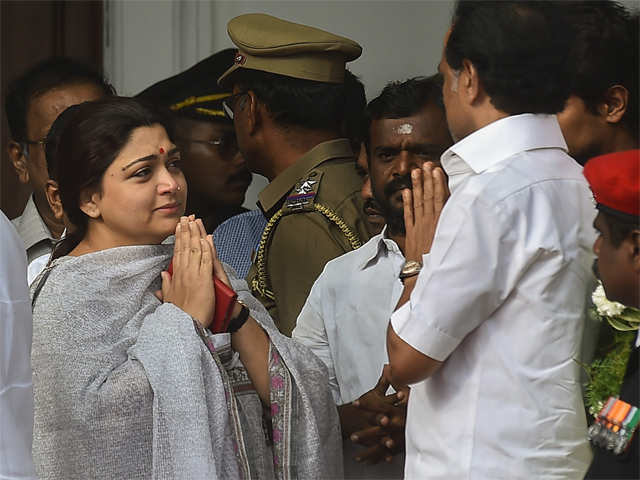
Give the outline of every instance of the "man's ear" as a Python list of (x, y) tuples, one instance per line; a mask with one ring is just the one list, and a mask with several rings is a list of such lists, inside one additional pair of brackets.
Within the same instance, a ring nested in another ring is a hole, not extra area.
[(629, 96), (628, 90), (623, 85), (615, 85), (608, 88), (605, 97), (604, 107), (607, 110), (604, 112), (605, 120), (609, 123), (619, 123), (622, 119), (627, 109)]
[(29, 180), (29, 173), (26, 164), (27, 160), (24, 154), (22, 146), (17, 142), (13, 140), (10, 140), (7, 148), (9, 157), (11, 162), (18, 177), (20, 182), (24, 184), (28, 184)]
[(253, 91), (249, 90), (244, 98), (245, 104), (243, 108), (247, 109), (246, 110), (247, 118), (247, 124), (249, 133), (252, 134), (256, 131), (261, 124), (262, 120), (261, 117), (264, 106), (259, 102), (257, 97)]
[(59, 189), (57, 182), (49, 178), (46, 183), (45, 192), (48, 202), (53, 213), (55, 218), (62, 221), (64, 215)]
[(460, 73), (458, 81), (458, 88), (468, 104), (473, 104), (478, 98), (480, 94), (480, 82), (477, 70), (473, 63), (467, 59), (463, 59)]
[(100, 217), (101, 213), (99, 205), (100, 195), (98, 192), (85, 190), (87, 191), (82, 192), (80, 196), (80, 203), (79, 207), (85, 214), (91, 218), (96, 219)]

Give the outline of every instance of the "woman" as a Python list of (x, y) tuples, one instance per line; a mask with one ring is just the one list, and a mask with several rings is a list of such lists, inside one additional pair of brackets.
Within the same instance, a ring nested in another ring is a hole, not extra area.
[[(279, 333), (263, 307), (250, 294), (245, 283), (223, 268), (200, 221), (183, 217), (187, 186), (179, 166), (180, 154), (167, 135), (160, 118), (131, 99), (113, 98), (81, 105), (63, 115), (64, 126), (56, 151), (60, 196), (66, 216), (74, 228), (53, 253), (53, 260), (33, 285), (34, 335), (32, 355), (34, 374), (34, 459), (40, 479), (106, 478), (207, 478), (312, 478), (340, 476), (339, 430), (322, 364), (305, 349)], [(212, 273), (231, 286), (250, 311), (250, 316), (239, 302), (233, 306), (231, 325), (235, 333), (207, 334), (215, 306)], [(175, 245), (161, 243), (175, 231)], [(173, 255), (173, 276), (165, 271)]]

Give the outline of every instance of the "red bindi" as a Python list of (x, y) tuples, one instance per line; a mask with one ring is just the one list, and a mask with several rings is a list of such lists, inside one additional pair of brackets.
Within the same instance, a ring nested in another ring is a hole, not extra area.
[(164, 154), (165, 152), (165, 151), (161, 146), (159, 150), (160, 154)]

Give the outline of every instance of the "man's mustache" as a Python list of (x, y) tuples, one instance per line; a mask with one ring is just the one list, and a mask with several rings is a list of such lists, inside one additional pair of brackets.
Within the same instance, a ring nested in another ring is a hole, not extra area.
[(382, 215), (381, 210), (377, 202), (372, 198), (367, 198), (364, 203), (363, 207), (363, 211), (367, 214), (375, 214)]
[(596, 278), (600, 279), (599, 269), (598, 264), (598, 259), (596, 258), (593, 263), (592, 268), (592, 270)]
[(384, 190), (385, 195), (388, 197), (400, 190), (407, 188), (412, 190), (412, 183), (410, 174), (400, 177), (395, 178), (385, 185)]

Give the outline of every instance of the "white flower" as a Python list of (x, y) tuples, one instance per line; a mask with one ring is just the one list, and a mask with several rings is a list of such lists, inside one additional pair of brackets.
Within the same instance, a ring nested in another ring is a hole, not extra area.
[(592, 300), (597, 309), (598, 314), (608, 317), (614, 317), (620, 315), (626, 308), (623, 304), (616, 302), (609, 301), (606, 297), (606, 295), (602, 284), (599, 284), (592, 294)]

